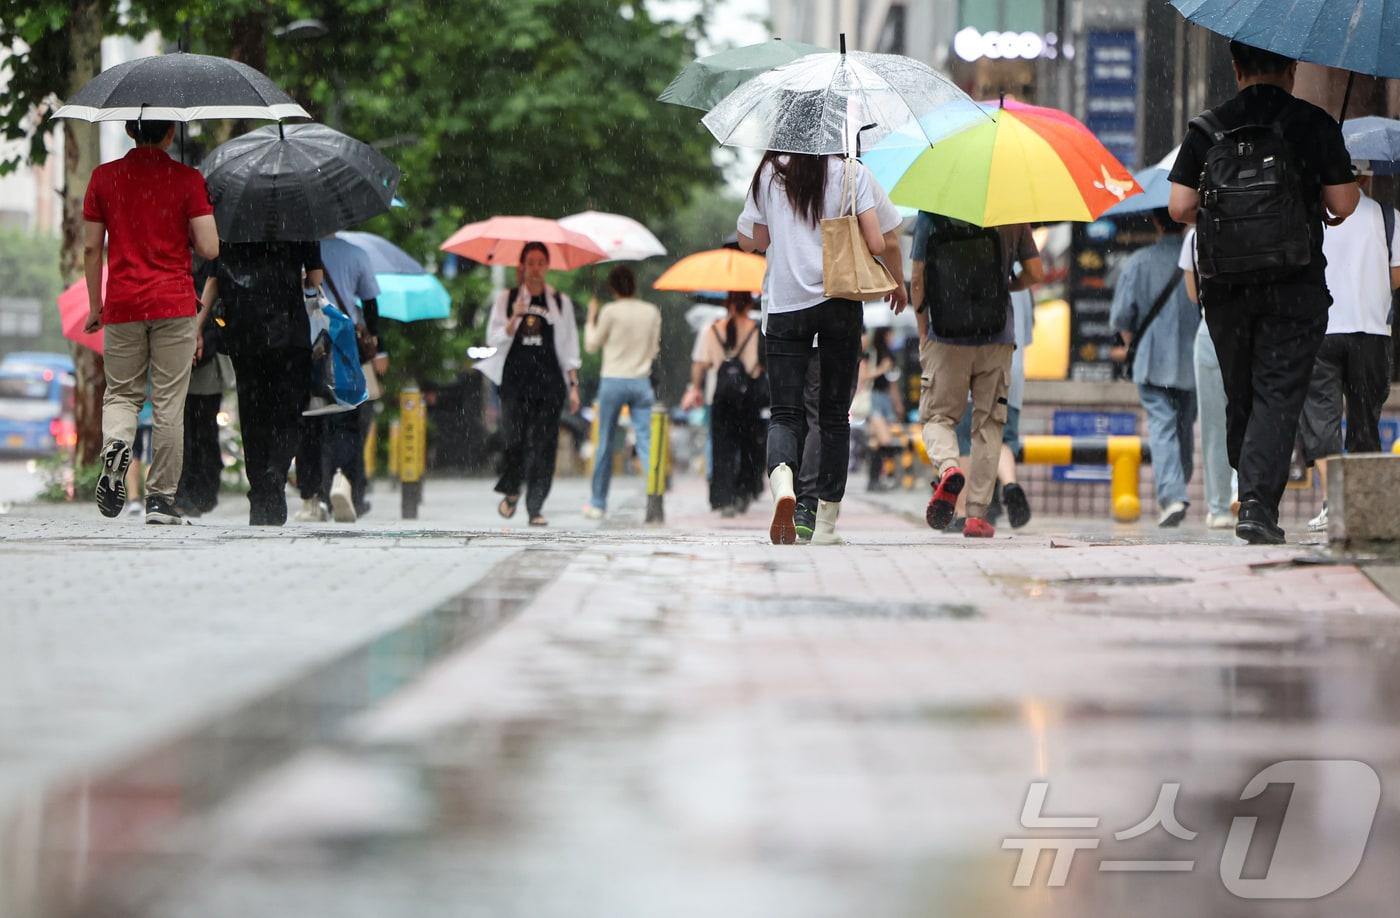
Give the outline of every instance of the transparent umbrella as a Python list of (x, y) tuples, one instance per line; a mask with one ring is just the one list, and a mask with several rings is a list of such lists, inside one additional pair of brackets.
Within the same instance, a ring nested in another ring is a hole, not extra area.
[(731, 92), (702, 121), (723, 145), (794, 153), (823, 154), (859, 153), (860, 148), (891, 138), (890, 142), (923, 147), (991, 117), (945, 76), (922, 63), (904, 56), (843, 51), (813, 54), (758, 75)]

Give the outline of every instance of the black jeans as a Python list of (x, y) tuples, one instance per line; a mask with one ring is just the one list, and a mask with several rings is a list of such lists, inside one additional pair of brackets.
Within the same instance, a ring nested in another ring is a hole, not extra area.
[(1316, 356), (1326, 331), (1331, 297), (1325, 287), (1312, 285), (1237, 286), (1206, 284), (1204, 298), (1205, 316), (1218, 357), (1227, 399), (1227, 450), (1231, 464), (1238, 472), (1240, 501), (1257, 500), (1275, 522), (1286, 485), (1291, 455)]
[(1359, 333), (1327, 334), (1318, 352), (1300, 425), (1305, 458), (1310, 465), (1319, 459), (1341, 453), (1343, 448), (1341, 421), (1344, 413), (1346, 418), (1345, 450), (1349, 453), (1373, 453), (1381, 451), (1379, 423), (1383, 407), (1390, 391), (1391, 363), (1391, 337), (1382, 335)]
[(221, 406), (222, 394), (200, 395), (191, 394), (186, 396), (184, 430), (184, 462), (178, 489), (178, 500), (200, 513), (211, 512), (218, 503), (222, 465), (217, 416)]
[(760, 426), (758, 406), (746, 398), (741, 405), (717, 404), (711, 406), (710, 427), (712, 462), (709, 497), (710, 507), (717, 510), (736, 505), (755, 496), (755, 484), (760, 474), (761, 458), (754, 455)]
[[(766, 335), (766, 361), (771, 391), (771, 417), (767, 450), (767, 468), (770, 473), (777, 465), (786, 463), (795, 473), (801, 466), (804, 430), (804, 390), (810, 360), (819, 360), (819, 419), (821, 444), (816, 496), (823, 501), (838, 502), (844, 497), (849, 459), (849, 412), (859, 361), (863, 308), (855, 301), (834, 299), (803, 310), (768, 315)], [(818, 338), (818, 347), (812, 348), (813, 336)]]
[(500, 391), (502, 428), (505, 444), (501, 459), (500, 476), (494, 490), (506, 496), (519, 496), (523, 485), (527, 487), (526, 508), (531, 517), (540, 515), (551, 488), (556, 464), (560, 422), (565, 396), (561, 385), (558, 391), (531, 389), (516, 393), (504, 387)]
[(287, 515), (285, 492), (288, 471), (301, 439), (301, 413), (306, 403), (310, 385), (311, 361), (309, 349), (282, 348), (233, 356), (246, 472), (249, 482), (250, 524), (279, 526), (285, 523)]
[(796, 481), (796, 491), (799, 502), (814, 509), (817, 502), (817, 484), (820, 460), (820, 445), (821, 439), (819, 413), (820, 395), (820, 360), (812, 360), (809, 365), (804, 385), (804, 437), (800, 466)]
[(351, 411), (323, 417), (320, 486), (320, 493), (322, 501), (329, 503), (330, 490), (337, 472), (343, 473), (351, 486), (352, 501), (357, 513), (363, 509), (366, 484), (364, 461), (364, 441), (368, 428), (364, 421), (366, 416), (372, 419), (372, 403), (367, 401)]

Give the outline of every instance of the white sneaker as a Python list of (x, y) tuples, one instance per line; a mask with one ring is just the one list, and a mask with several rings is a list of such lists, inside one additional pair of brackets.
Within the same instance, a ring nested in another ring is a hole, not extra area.
[(1184, 519), (1187, 512), (1187, 503), (1180, 501), (1176, 501), (1163, 508), (1158, 523), (1159, 528), (1176, 528)]
[(323, 522), (328, 520), (329, 514), (325, 505), (316, 497), (302, 500), (302, 507), (294, 516), (294, 522), (310, 523)]
[(1307, 523), (1309, 532), (1325, 532), (1328, 528), (1328, 509), (1326, 504), (1324, 504), (1319, 514)]
[(589, 503), (584, 505), (581, 512), (584, 518), (591, 520), (602, 520), (606, 516), (605, 511)]
[(840, 502), (829, 503), (825, 501), (819, 501), (815, 519), (815, 526), (810, 541), (811, 545), (837, 545), (844, 544), (844, 540), (835, 531), (835, 525), (840, 512)]
[(785, 463), (781, 463), (770, 473), (770, 487), (774, 500), (774, 509), (770, 529), (770, 539), (773, 544), (791, 545), (796, 543), (797, 535), (795, 525), (796, 498), (793, 483), (793, 473)]
[(352, 523), (356, 521), (357, 517), (353, 502), (352, 489), (348, 480), (342, 472), (337, 472), (334, 477), (331, 489), (331, 515), (336, 523)]
[(125, 515), (129, 517), (140, 517), (144, 515), (144, 506), (140, 500), (129, 500), (124, 509)]
[(1233, 530), (1236, 523), (1236, 518), (1234, 514), (1228, 513), (1208, 513), (1206, 518), (1207, 528), (1214, 530)]

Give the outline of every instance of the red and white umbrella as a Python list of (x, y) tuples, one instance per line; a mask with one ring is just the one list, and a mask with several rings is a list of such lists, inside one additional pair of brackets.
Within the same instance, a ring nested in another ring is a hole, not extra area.
[(593, 211), (587, 211), (562, 218), (559, 222), (562, 227), (584, 234), (603, 250), (610, 261), (638, 261), (667, 254), (667, 250), (649, 229), (636, 220), (622, 215)]

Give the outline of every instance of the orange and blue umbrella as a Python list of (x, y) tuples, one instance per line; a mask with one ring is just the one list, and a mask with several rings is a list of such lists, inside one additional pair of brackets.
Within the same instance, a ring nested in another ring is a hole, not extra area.
[(979, 103), (991, 118), (943, 139), (931, 146), (913, 150), (897, 136), (869, 150), (864, 159), (895, 204), (941, 214), (982, 226), (1065, 221), (1092, 222), (1116, 204), (1142, 191), (1132, 175), (1080, 121), (1061, 111), (1012, 101)]

